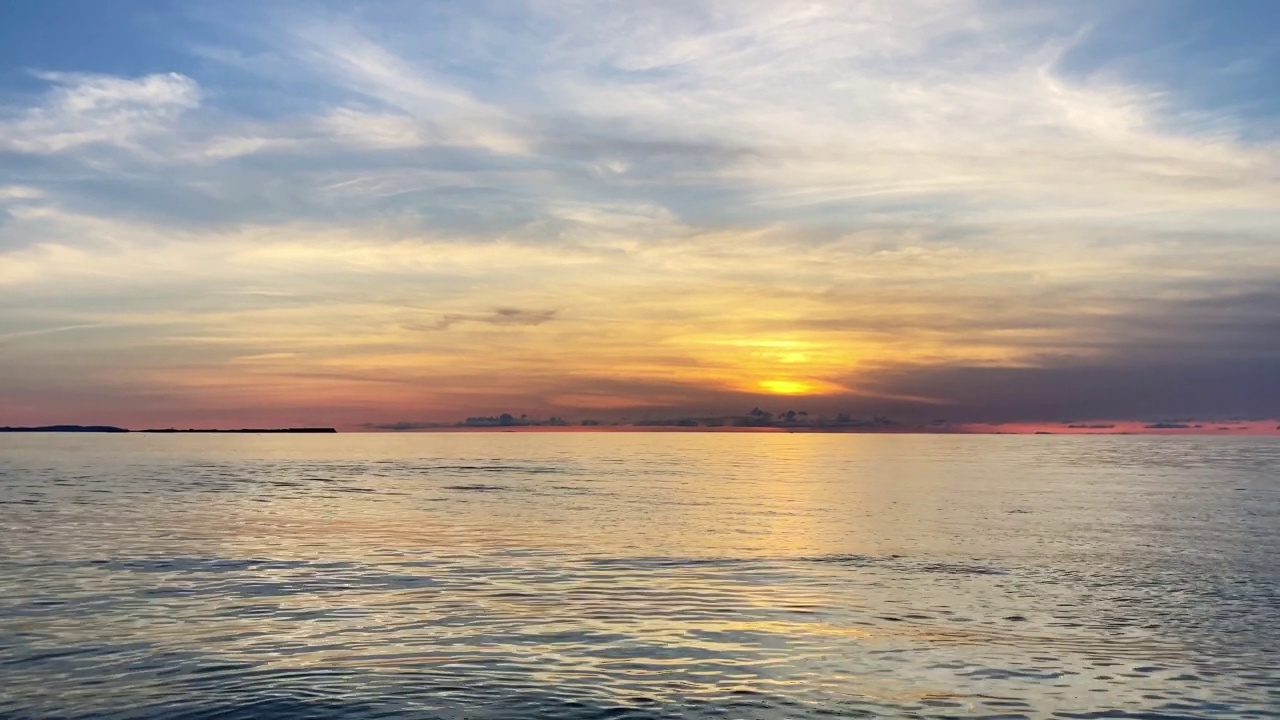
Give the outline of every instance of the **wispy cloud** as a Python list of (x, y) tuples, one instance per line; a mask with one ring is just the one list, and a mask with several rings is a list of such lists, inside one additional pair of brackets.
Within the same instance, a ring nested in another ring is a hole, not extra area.
[(423, 67), (415, 67), (388, 48), (371, 40), (349, 23), (335, 19), (331, 21), (307, 21), (288, 29), (289, 50), (304, 69), (320, 74), (344, 90), (397, 113), (369, 111), (351, 107), (337, 108), (327, 116), (326, 123), (338, 136), (362, 144), (416, 147), (428, 143), (469, 145), (499, 153), (522, 153), (528, 146), (518, 131), (516, 117), (505, 109), (482, 101)]
[(175, 119), (200, 106), (201, 90), (193, 79), (177, 73), (155, 74), (134, 78), (82, 73), (40, 72), (35, 75), (53, 86), (35, 106), (13, 110), (0, 116), (0, 150), (28, 153), (57, 153), (85, 146), (112, 145), (134, 150), (140, 150), (145, 139), (168, 130)]
[(557, 314), (557, 310), (529, 310), (517, 308), (499, 308), (490, 313), (454, 313), (446, 314), (429, 328), (436, 330), (446, 330), (460, 323), (476, 323), (499, 326), (537, 326), (553, 320)]
[(22, 339), (81, 330), (102, 328), (110, 326), (99, 323), (91, 324), (67, 325), (19, 331), (0, 333), (0, 345)]

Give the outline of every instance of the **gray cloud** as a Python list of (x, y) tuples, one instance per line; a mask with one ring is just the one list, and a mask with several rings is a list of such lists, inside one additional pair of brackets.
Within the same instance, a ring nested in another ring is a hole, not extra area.
[[(446, 314), (435, 323), (425, 327), (435, 330), (447, 330), (460, 323), (475, 323), (498, 326), (536, 326), (552, 321), (556, 316), (559, 310), (532, 310), (509, 307), (501, 307), (489, 313), (454, 313)], [(419, 328), (424, 326), (415, 326)]]
[(1214, 288), (1205, 283), (1182, 284), (1178, 299), (1131, 301), (1123, 312), (1102, 318), (1082, 319), (1081, 326), (1094, 341), (1079, 343), (1076, 354), (1044, 355), (1035, 366), (1007, 367), (957, 364), (884, 369), (855, 381), (877, 393), (932, 397), (952, 408), (952, 415), (974, 420), (1042, 420), (1056, 418), (1268, 417), (1280, 414), (1280, 313), (1280, 281)]
[(1066, 417), (1109, 419), (1180, 417), (1214, 418), (1229, 417), (1268, 417), (1280, 414), (1280, 357), (1261, 360), (1228, 360), (1216, 363), (1180, 361), (1133, 363), (1097, 363), (1064, 361), (1056, 365), (1023, 368), (956, 366), (903, 368), (876, 373), (864, 380), (874, 392), (922, 394), (941, 401), (940, 405), (929, 410), (907, 403), (873, 403), (879, 412), (909, 416), (939, 415), (962, 421), (1042, 421)]

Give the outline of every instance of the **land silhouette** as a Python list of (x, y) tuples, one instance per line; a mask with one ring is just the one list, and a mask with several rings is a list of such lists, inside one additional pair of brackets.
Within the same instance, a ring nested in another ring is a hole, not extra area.
[(98, 425), (49, 425), (47, 426), (20, 427), (0, 426), (0, 432), (57, 432), (80, 433), (236, 433), (256, 434), (289, 433), (303, 434), (336, 433), (338, 429), (330, 427), (253, 428), (223, 429), (203, 429), (199, 428), (179, 429), (175, 428), (135, 430), (114, 426)]
[[(805, 411), (790, 410), (774, 413), (757, 407), (743, 414), (698, 416), (654, 417), (608, 421), (590, 418), (573, 421), (557, 416), (541, 419), (524, 414), (503, 413), (495, 416), (472, 416), (456, 422), (414, 422), (370, 423), (365, 425), (365, 429), (396, 431), (462, 428), (583, 427), (686, 428), (775, 428), (798, 429), (887, 429), (906, 426), (890, 418), (879, 415), (869, 419), (857, 418), (847, 413), (839, 413), (834, 416), (811, 415)], [(935, 421), (936, 426), (946, 421)]]

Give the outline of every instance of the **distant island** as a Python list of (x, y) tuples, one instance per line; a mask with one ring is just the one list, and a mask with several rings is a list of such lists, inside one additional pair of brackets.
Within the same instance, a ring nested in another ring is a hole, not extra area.
[(51, 425), (31, 427), (14, 427), (6, 426), (0, 427), (0, 432), (53, 432), (76, 433), (203, 433), (291, 434), (337, 433), (336, 428), (328, 427), (261, 428), (219, 429), (199, 429), (195, 428), (183, 429), (172, 428), (160, 429), (131, 430), (114, 426), (96, 425)]
[(160, 429), (147, 429), (134, 432), (149, 433), (250, 433), (320, 434), (337, 432), (336, 428), (328, 427), (296, 427), (292, 428), (252, 428), (230, 429), (178, 429), (174, 428)]
[(51, 425), (47, 426), (25, 427), (16, 427), (4, 426), (0, 427), (0, 432), (70, 432), (93, 433), (128, 433), (128, 429), (113, 426), (91, 425)]

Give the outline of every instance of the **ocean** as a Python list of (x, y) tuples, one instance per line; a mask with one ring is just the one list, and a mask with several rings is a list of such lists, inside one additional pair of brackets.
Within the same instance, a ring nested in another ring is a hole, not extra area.
[(980, 717), (1135, 718), (1280, 717), (1280, 438), (1234, 437), (851, 435), (766, 433), (486, 433), (306, 435), (0, 435), (0, 718), (699, 718)]

